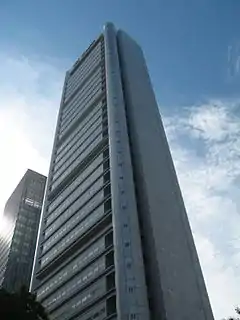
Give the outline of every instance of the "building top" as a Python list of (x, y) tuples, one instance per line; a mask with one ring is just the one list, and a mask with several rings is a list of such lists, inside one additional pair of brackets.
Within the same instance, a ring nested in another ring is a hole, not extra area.
[[(35, 190), (40, 190), (45, 188), (46, 178), (47, 177), (37, 172), (30, 169), (27, 169), (27, 170), (24, 175), (20, 181), (7, 201), (4, 210), (4, 215), (12, 218), (16, 218), (16, 215), (18, 211), (16, 206), (19, 206), (19, 204), (22, 198), (26, 201), (32, 197), (34, 198), (38, 196), (38, 192), (35, 192)], [(37, 181), (41, 182), (39, 186), (33, 184)], [(41, 200), (43, 199), (38, 199), (38, 203)]]

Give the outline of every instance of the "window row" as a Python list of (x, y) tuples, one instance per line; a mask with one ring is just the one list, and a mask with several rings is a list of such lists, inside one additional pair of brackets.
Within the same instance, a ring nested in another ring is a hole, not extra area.
[(60, 319), (64, 319), (64, 315), (66, 311), (70, 314), (72, 314), (78, 311), (79, 311), (88, 304), (92, 302), (96, 299), (101, 297), (102, 296), (106, 293), (106, 280), (103, 278), (95, 283), (91, 286), (73, 298), (65, 304), (64, 304), (57, 309), (53, 314), (52, 312), (51, 319), (53, 320)]
[[(79, 115), (82, 115), (85, 111), (86, 110), (89, 108), (89, 105), (92, 105), (94, 101), (95, 103), (95, 97), (91, 98), (91, 99), (90, 103), (88, 103), (82, 108), (78, 106), (76, 109), (76, 111), (73, 115), (71, 122), (70, 120), (71, 124), (73, 119), (75, 122), (75, 118), (79, 118)], [(82, 126), (86, 125), (84, 126), (89, 126), (87, 122), (87, 119), (86, 121), (84, 117), (83, 121), (84, 119), (83, 125), (81, 122), (81, 128), (84, 129), (84, 127)], [(97, 108), (98, 106), (101, 103), (98, 103)], [(65, 126), (69, 128), (69, 125)], [(89, 120), (89, 119), (87, 116), (86, 118)]]
[(67, 88), (71, 88), (72, 84), (73, 84), (77, 81), (75, 80), (78, 79), (79, 75), (80, 74), (84, 73), (84, 69), (85, 70), (91, 65), (92, 65), (96, 58), (97, 57), (100, 55), (101, 55), (101, 45), (100, 45), (93, 50), (89, 55), (78, 67), (72, 75), (71, 74), (68, 80), (67, 87)]
[(45, 300), (44, 301), (43, 303), (45, 307), (49, 310), (53, 308), (58, 304), (62, 303), (67, 299), (77, 292), (88, 283), (99, 275), (105, 270), (106, 266), (104, 258), (102, 258), (102, 259), (94, 263), (74, 277), (74, 278), (69, 281)]
[(82, 172), (77, 176), (73, 182), (69, 185), (48, 205), (48, 210), (47, 208), (48, 213), (51, 213), (60, 203), (64, 201), (64, 199), (70, 195), (75, 189), (77, 187), (86, 179), (88, 175), (92, 172), (102, 163), (104, 158), (103, 153), (100, 153), (88, 166), (84, 168)]
[(97, 46), (81, 64), (80, 62), (78, 66), (74, 71), (74, 72), (70, 74), (68, 79), (69, 79), (68, 85), (72, 86), (70, 85), (75, 82), (75, 79), (77, 79), (80, 73), (81, 75), (83, 71), (87, 67), (92, 64), (92, 60), (93, 62), (96, 58), (96, 56), (100, 56), (98, 55), (102, 52), (102, 48), (103, 47), (99, 46), (98, 47)]
[(63, 109), (61, 117), (61, 121), (64, 123), (68, 119), (70, 118), (72, 114), (75, 107), (81, 105), (84, 100), (88, 97), (96, 86), (97, 84), (101, 83), (102, 79), (102, 71), (100, 67), (99, 67), (97, 71), (93, 75), (84, 85), (82, 88), (80, 88), (69, 103), (66, 103), (67, 108)]
[(77, 148), (74, 147), (64, 158), (65, 161), (61, 160), (61, 166), (58, 165), (58, 164), (54, 166), (53, 172), (53, 180), (56, 180), (63, 173), (65, 169), (69, 167), (74, 161), (93, 141), (99, 137), (100, 137), (101, 140), (103, 137), (103, 127), (101, 123), (91, 134), (87, 136), (87, 137), (83, 142), (80, 138), (80, 146), (77, 142)]
[(106, 319), (107, 315), (106, 303), (104, 302), (101, 303), (95, 306), (83, 314), (76, 318), (73, 319), (77, 320), (102, 320)]
[(66, 209), (70, 207), (70, 205), (78, 199), (91, 185), (94, 182), (103, 174), (104, 168), (103, 170), (103, 165), (100, 165), (94, 172), (93, 171), (89, 177), (73, 191), (71, 195), (62, 202), (55, 211), (54, 211), (46, 218), (47, 224), (47, 225), (51, 224), (52, 221), (56, 219), (56, 217), (61, 215)]
[[(86, 209), (85, 211), (80, 211), (79, 214), (75, 214), (55, 233), (44, 243), (42, 252), (43, 254), (50, 248), (60, 239), (62, 238), (72, 229), (80, 222), (88, 216), (89, 212), (88, 213)], [(104, 215), (104, 205), (101, 205), (101, 206), (96, 209), (95, 209), (93, 213), (103, 212)]]
[(34, 216), (33, 213), (30, 217), (28, 214), (27, 218), (25, 214), (24, 216), (21, 212), (19, 216), (18, 215), (17, 223), (18, 225), (21, 221), (24, 225), (36, 225), (37, 221), (37, 216)]
[(102, 53), (99, 53), (88, 67), (83, 70), (82, 71), (82, 72), (77, 75), (79, 76), (75, 78), (75, 80), (70, 82), (70, 84), (68, 80), (65, 94), (65, 100), (67, 100), (83, 83), (87, 78), (91, 76), (91, 72), (94, 72), (94, 69), (97, 68), (102, 60)]
[(89, 93), (89, 94), (85, 99), (78, 102), (72, 111), (72, 113), (69, 117), (68, 119), (64, 119), (61, 123), (60, 134), (64, 135), (66, 131), (71, 125), (77, 116), (78, 118), (80, 114), (83, 114), (84, 110), (87, 110), (89, 106), (91, 106), (99, 95), (103, 92), (102, 81), (99, 81)]
[(71, 119), (72, 119), (68, 124), (62, 133), (59, 133), (59, 139), (63, 139), (62, 138), (73, 124), (75, 124), (88, 113), (91, 108), (94, 108), (96, 103), (100, 104), (99, 105), (103, 103), (101, 101), (99, 102), (103, 95), (103, 91), (102, 87), (98, 86), (97, 89), (96, 88), (94, 92), (92, 92), (90, 97), (86, 104), (79, 109), (78, 107), (77, 110), (77, 111)]
[(94, 81), (90, 84), (88, 88), (87, 87), (83, 93), (81, 89), (78, 93), (74, 98), (71, 108), (66, 116), (65, 117), (62, 113), (61, 120), (61, 125), (60, 132), (64, 131), (65, 128), (71, 123), (73, 118), (87, 105), (89, 104), (89, 101), (92, 101), (96, 92), (103, 87), (103, 79), (101, 75), (98, 76), (98, 77), (94, 79)]
[(89, 201), (82, 207), (80, 212), (78, 211), (74, 211), (76, 212), (72, 213), (72, 211), (67, 210), (60, 216), (48, 227), (47, 228), (45, 232), (45, 237), (46, 237), (52, 234), (64, 223), (66, 223), (67, 219), (68, 219), (74, 214), (86, 215), (92, 211), (96, 206), (100, 204), (101, 200), (102, 202), (104, 198), (104, 193), (102, 189), (99, 193), (98, 193)]
[(38, 291), (37, 296), (38, 299), (42, 299), (51, 292), (61, 285), (70, 278), (77, 273), (89, 263), (98, 256), (104, 251), (106, 247), (105, 242), (105, 237), (101, 238), (95, 242), (89, 247), (82, 252), (62, 269), (43, 285), (41, 287)]
[(83, 114), (84, 110), (87, 110), (89, 106), (93, 104), (93, 103), (96, 99), (97, 96), (98, 98), (99, 92), (103, 92), (102, 87), (102, 81), (99, 81), (89, 93), (89, 95), (83, 100), (78, 101), (76, 104), (76, 105), (72, 111), (71, 115), (66, 119), (61, 120), (61, 123), (60, 134), (63, 135), (65, 134), (66, 130), (67, 129), (71, 126), (75, 119), (77, 117), (81, 114)]
[[(96, 190), (101, 189), (103, 186), (105, 181), (103, 176), (97, 180), (95, 178), (95, 183), (89, 188), (84, 188), (82, 193), (77, 194), (76, 191), (74, 195), (70, 200), (70, 202), (68, 202), (68, 197), (67, 200), (67, 205), (64, 209), (64, 211), (61, 207), (59, 211), (58, 209), (46, 217), (46, 226), (49, 226), (57, 217), (58, 219), (62, 216), (66, 216), (64, 215), (70, 216), (69, 212), (74, 212), (76, 207), (76, 202), (79, 204), (89, 198), (86, 194), (93, 194), (95, 189)], [(79, 189), (81, 190), (81, 185)], [(63, 203), (63, 207), (65, 206)]]
[(58, 156), (68, 145), (80, 130), (82, 130), (82, 129), (95, 113), (103, 109), (103, 102), (98, 99), (97, 102), (98, 102), (97, 104), (95, 100), (95, 105), (93, 104), (90, 106), (92, 107), (87, 110), (89, 112), (83, 112), (84, 116), (83, 119), (81, 119), (82, 115), (82, 114), (77, 117), (78, 121), (79, 119), (82, 120), (78, 123), (64, 141), (60, 142), (56, 151)]
[(55, 172), (60, 169), (60, 168), (62, 165), (67, 163), (67, 158), (68, 160), (77, 149), (82, 149), (82, 145), (83, 147), (87, 142), (92, 140), (102, 131), (103, 121), (102, 116), (100, 116), (97, 120), (84, 134), (80, 133), (79, 134), (78, 139), (76, 139), (74, 144), (71, 143), (71, 147), (68, 151), (58, 162), (56, 161), (54, 165), (54, 172)]
[(100, 210), (99, 211), (95, 211), (75, 228), (68, 234), (63, 238), (51, 249), (43, 256), (41, 265), (42, 267), (48, 263), (65, 250), (70, 245), (77, 239), (78, 239), (88, 230), (94, 225), (104, 216), (105, 212)]
[(56, 162), (60, 160), (63, 156), (72, 146), (78, 139), (80, 135), (83, 135), (99, 117), (103, 114), (103, 110), (101, 106), (100, 109), (98, 104), (98, 108), (94, 108), (79, 124), (76, 129), (63, 143), (57, 150), (57, 155), (55, 159)]
[(86, 157), (103, 141), (103, 137), (101, 133), (97, 138), (88, 145), (86, 147), (81, 153), (77, 155), (71, 165), (63, 167), (64, 171), (63, 171), (62, 175), (55, 179), (56, 180), (52, 183), (51, 190), (53, 190), (70, 174)]
[(102, 46), (101, 45), (97, 47), (84, 59), (86, 60), (83, 61), (78, 63), (78, 65), (75, 69), (73, 73), (71, 72), (68, 79), (68, 85), (70, 85), (75, 82), (75, 79), (82, 73), (83, 69), (85, 69), (87, 64), (88, 65), (92, 63), (90, 62), (93, 61), (97, 55), (99, 55), (102, 50)]

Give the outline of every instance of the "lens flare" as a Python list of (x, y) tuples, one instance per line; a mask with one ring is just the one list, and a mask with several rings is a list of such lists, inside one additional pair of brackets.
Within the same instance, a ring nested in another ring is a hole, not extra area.
[(5, 215), (1, 215), (0, 218), (0, 238), (2, 242), (7, 243), (11, 240), (11, 235), (13, 230), (12, 230), (14, 226), (13, 222), (6, 216)]

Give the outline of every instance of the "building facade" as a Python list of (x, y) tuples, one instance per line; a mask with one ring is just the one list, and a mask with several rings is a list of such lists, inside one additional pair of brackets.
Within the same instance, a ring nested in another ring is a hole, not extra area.
[(158, 320), (162, 319), (175, 320), (213, 320), (212, 313), (184, 205), (156, 101), (141, 48), (124, 32), (120, 30), (116, 31), (112, 24), (108, 22), (99, 38), (95, 40), (67, 73), (65, 80), (54, 142), (32, 282), (32, 290), (47, 309), (52, 320), (60, 319), (103, 320), (111, 319), (126, 320)]
[(5, 205), (3, 216), (7, 230), (4, 235), (0, 235), (0, 286), (11, 292), (16, 292), (24, 285), (29, 289), (31, 277), (38, 230), (46, 181), (46, 177), (38, 173), (28, 169), (27, 171)]

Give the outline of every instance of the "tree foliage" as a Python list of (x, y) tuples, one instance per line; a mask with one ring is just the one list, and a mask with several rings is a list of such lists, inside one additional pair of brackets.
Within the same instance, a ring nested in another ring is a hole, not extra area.
[(0, 319), (3, 320), (49, 320), (44, 308), (36, 299), (36, 295), (29, 293), (27, 289), (23, 287), (19, 292), (14, 293), (10, 293), (3, 289), (0, 289)]
[[(240, 320), (240, 317), (235, 317), (237, 318), (233, 317), (231, 317), (226, 320)], [(240, 316), (240, 308), (236, 308), (235, 310), (238, 316), (239, 314)]]

